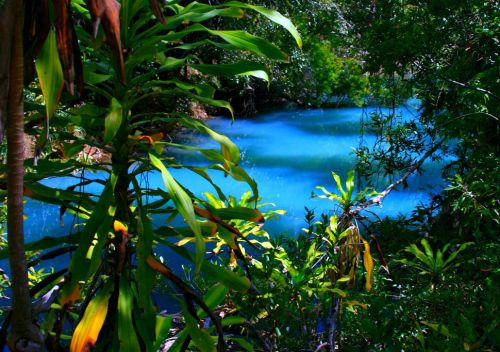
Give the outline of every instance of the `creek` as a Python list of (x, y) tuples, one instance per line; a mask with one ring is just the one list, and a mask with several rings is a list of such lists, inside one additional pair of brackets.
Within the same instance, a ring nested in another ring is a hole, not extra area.
[[(320, 193), (315, 186), (324, 186), (330, 191), (336, 191), (331, 172), (335, 171), (344, 181), (348, 171), (355, 166), (353, 149), (360, 144), (361, 121), (375, 111), (389, 113), (389, 109), (370, 108), (302, 109), (284, 110), (266, 113), (250, 118), (236, 118), (233, 124), (228, 117), (217, 117), (206, 121), (210, 127), (228, 136), (239, 146), (242, 157), (240, 164), (257, 183), (262, 202), (275, 204), (275, 209), (284, 209), (288, 214), (268, 222), (265, 226), (271, 235), (296, 235), (304, 225), (305, 207), (313, 209), (318, 216), (323, 212), (331, 215), (335, 209), (335, 204), (325, 199), (311, 198), (311, 192)], [(440, 164), (428, 162), (424, 164), (424, 174), (410, 176), (407, 188), (394, 190), (383, 202), (383, 206), (370, 208), (380, 217), (395, 217), (401, 214), (408, 214), (419, 204), (429, 202), (431, 190), (442, 187)], [(72, 218), (66, 216), (64, 227), (59, 224), (59, 208), (28, 200), (26, 207), (26, 237), (29, 242), (45, 236), (56, 236), (71, 232)], [(208, 182), (188, 170), (172, 170), (172, 174), (184, 186), (199, 196), (206, 191), (215, 192)], [(249, 189), (248, 185), (225, 177), (219, 172), (213, 172), (211, 176), (227, 195), (232, 195), (238, 198)], [(181, 131), (175, 139), (179, 142), (205, 148), (219, 148), (208, 136), (188, 131)], [(199, 153), (170, 150), (180, 163), (188, 165), (209, 165)], [(410, 101), (406, 105), (399, 107), (395, 113), (407, 120), (417, 115), (418, 102)], [(51, 179), (46, 181), (47, 185), (63, 188), (76, 181), (69, 179)], [(149, 173), (148, 177), (149, 187), (164, 187), (159, 173)], [(380, 178), (376, 190), (381, 191), (391, 182), (389, 178)], [(375, 137), (364, 134), (364, 144), (373, 143)]]

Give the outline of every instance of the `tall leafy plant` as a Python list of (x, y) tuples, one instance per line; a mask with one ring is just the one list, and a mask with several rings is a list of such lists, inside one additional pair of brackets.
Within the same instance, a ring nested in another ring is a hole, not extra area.
[[(261, 38), (240, 30), (236, 31), (214, 29), (202, 24), (218, 16), (242, 18), (248, 9), (263, 15), (289, 30), (300, 45), (300, 37), (291, 22), (276, 12), (261, 7), (234, 1), (214, 6), (194, 2), (184, 6), (175, 1), (166, 3), (162, 9), (153, 1), (153, 11), (159, 21), (153, 19), (147, 1), (90, 1), (86, 3), (77, 0), (39, 4), (53, 6), (55, 33), (45, 27), (39, 38), (44, 44), (37, 60), (37, 69), (47, 111), (54, 127), (73, 125), (87, 130), (85, 138), (67, 134), (62, 142), (66, 161), (40, 160), (36, 168), (26, 175), (24, 193), (29, 197), (61, 206), (62, 212), (69, 211), (86, 220), (78, 233), (55, 240), (46, 238), (29, 245), (30, 249), (49, 250), (49, 257), (76, 248), (57, 299), (59, 308), (51, 310), (42, 330), (53, 333), (48, 343), (55, 349), (69, 312), (80, 315), (70, 346), (71, 351), (79, 351), (98, 343), (124, 350), (154, 350), (165, 336), (155, 331), (168, 331), (169, 321), (156, 316), (151, 296), (156, 273), (166, 276), (184, 297), (185, 327), (178, 336), (175, 346), (185, 349), (190, 343), (203, 350), (215, 350), (211, 329), (200, 329), (198, 322), (204, 315), (212, 318), (219, 348), (224, 346), (222, 326), (212, 310), (229, 289), (245, 292), (251, 287), (250, 279), (205, 261), (205, 231), (199, 218), (206, 219), (223, 242), (231, 248), (242, 262), (246, 261), (238, 241), (242, 234), (228, 223), (233, 218), (249, 221), (263, 221), (262, 215), (254, 209), (241, 207), (225, 212), (217, 211), (201, 202), (172, 176), (169, 169), (186, 167), (211, 183), (222, 201), (227, 198), (207, 173), (208, 169), (219, 170), (239, 181), (247, 182), (257, 200), (257, 185), (238, 164), (240, 153), (234, 143), (178, 109), (165, 111), (150, 107), (180, 98), (189, 99), (232, 111), (228, 103), (214, 98), (215, 87), (188, 81), (182, 73), (188, 68), (206, 74), (267, 76), (265, 66), (248, 61), (222, 65), (208, 64), (193, 51), (207, 45), (229, 50), (246, 50), (271, 59), (286, 61), (287, 56), (280, 49)], [(220, 283), (203, 299), (169, 269), (168, 262), (161, 262), (151, 253), (159, 242), (172, 247), (169, 237), (183, 235), (170, 226), (155, 228), (151, 218), (153, 213), (162, 214), (167, 220), (179, 215), (186, 221), (195, 243), (195, 253), (177, 246), (173, 249), (194, 262), (195, 272), (202, 272)], [(107, 151), (111, 156), (109, 163), (85, 167), (105, 174), (103, 179), (84, 180), (69, 189), (48, 188), (39, 182), (48, 176), (67, 176), (84, 166), (72, 158), (85, 144)], [(168, 127), (175, 123), (208, 134), (220, 145), (220, 150), (205, 149), (176, 145), (162, 140)], [(48, 81), (59, 75), (61, 71), (65, 87), (73, 94), (81, 85), (81, 77), (85, 78), (86, 103), (70, 110), (64, 119), (54, 112), (63, 82), (52, 84)], [(163, 153), (164, 146), (188, 149), (201, 153), (210, 163), (204, 167), (183, 166)], [(151, 189), (139, 181), (152, 170), (160, 171), (166, 190)], [(92, 22), (95, 40), (83, 27), (71, 25), (67, 12), (69, 5), (85, 24)], [(98, 196), (75, 190), (91, 183), (101, 184), (102, 190)], [(105, 326), (114, 327), (114, 336), (99, 335)], [(86, 59), (81, 70), (77, 37)], [(50, 278), (53, 282), (64, 273), (60, 272)], [(45, 16), (51, 11), (37, 7)], [(101, 22), (104, 34), (98, 30)]]

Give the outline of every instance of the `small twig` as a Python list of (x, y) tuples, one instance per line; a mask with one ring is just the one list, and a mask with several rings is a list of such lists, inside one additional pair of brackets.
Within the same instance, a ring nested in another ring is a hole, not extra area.
[(457, 81), (447, 78), (449, 79), (445, 79), (449, 82), (460, 86), (464, 88), (481, 92), (486, 94), (498, 100), (500, 100), (500, 97), (492, 92), (482, 88), (473, 86)]
[(336, 343), (335, 338), (337, 327), (337, 317), (339, 312), (340, 304), (340, 297), (335, 297), (333, 307), (331, 307), (331, 311), (329, 319), (329, 342), (328, 344), (330, 348), (330, 352), (335, 352), (336, 347)]
[(326, 341), (325, 343), (321, 343), (315, 350), (314, 352), (319, 352), (324, 349), (326, 349), (329, 345)]
[(384, 191), (380, 193), (376, 196), (371, 198), (361, 205), (354, 209), (349, 211), (349, 216), (358, 215), (362, 211), (367, 208), (373, 205), (380, 205), (385, 197), (395, 188), (406, 181), (410, 175), (412, 175), (424, 162), (428, 158), (438, 149), (440, 148), (444, 141), (444, 139), (437, 143), (430, 149), (425, 153), (423, 157), (419, 160), (407, 171), (405, 175), (395, 182), (389, 185)]
[(377, 236), (371, 235), (370, 236), (375, 243), (376, 245), (376, 249), (379, 256), (379, 258), (382, 264), (382, 266), (387, 273), (388, 274), (390, 274), (388, 265), (386, 260), (385, 259), (383, 252), (379, 243), (376, 237)]

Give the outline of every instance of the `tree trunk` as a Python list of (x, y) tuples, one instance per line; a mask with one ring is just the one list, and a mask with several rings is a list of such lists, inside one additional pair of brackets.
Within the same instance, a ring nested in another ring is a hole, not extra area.
[(12, 11), (10, 15), (15, 19), (12, 36), (9, 84), (7, 123), (7, 160), (8, 166), (7, 177), (8, 237), (9, 259), (11, 271), (13, 305), (12, 312), (12, 328), (9, 343), (10, 348), (15, 351), (36, 351), (42, 349), (42, 340), (40, 332), (33, 322), (31, 308), (31, 301), (27, 273), (27, 263), (24, 246), (23, 192), (24, 180), (24, 115), (23, 92), (24, 85), (23, 58), (23, 31), (24, 1), (11, 0), (4, 6), (10, 6)]
[(12, 42), (14, 26), (14, 22), (13, 9), (16, 5), (15, 1), (6, 1), (3, 6), (0, 6), (0, 44), (1, 42), (0, 51), (0, 142), (3, 138), (4, 127), (7, 116), (7, 106), (9, 87), (9, 78)]

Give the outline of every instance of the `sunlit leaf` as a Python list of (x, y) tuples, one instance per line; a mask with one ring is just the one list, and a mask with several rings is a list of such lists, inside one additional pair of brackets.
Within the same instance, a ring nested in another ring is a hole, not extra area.
[(108, 280), (108, 281), (101, 291), (92, 299), (86, 308), (83, 317), (78, 324), (72, 336), (70, 347), (70, 352), (84, 352), (90, 350), (90, 348), (94, 346), (105, 320), (108, 310), (108, 303), (111, 293), (112, 287), (112, 280)]
[(171, 175), (161, 160), (152, 154), (149, 155), (152, 165), (160, 171), (162, 176), (163, 181), (178, 211), (192, 229), (196, 237), (196, 258), (195, 262), (196, 272), (199, 272), (202, 263), (204, 259), (206, 245), (201, 233), (200, 226), (196, 218), (191, 198), (189, 196)]
[(296, 28), (290, 20), (282, 15), (277, 11), (265, 8), (265, 7), (253, 5), (236, 1), (230, 1), (225, 3), (224, 2), (224, 6), (235, 6), (243, 8), (247, 8), (256, 11), (265, 16), (274, 22), (282, 26), (291, 33), (298, 45), (301, 49), (302, 45), (302, 40)]

